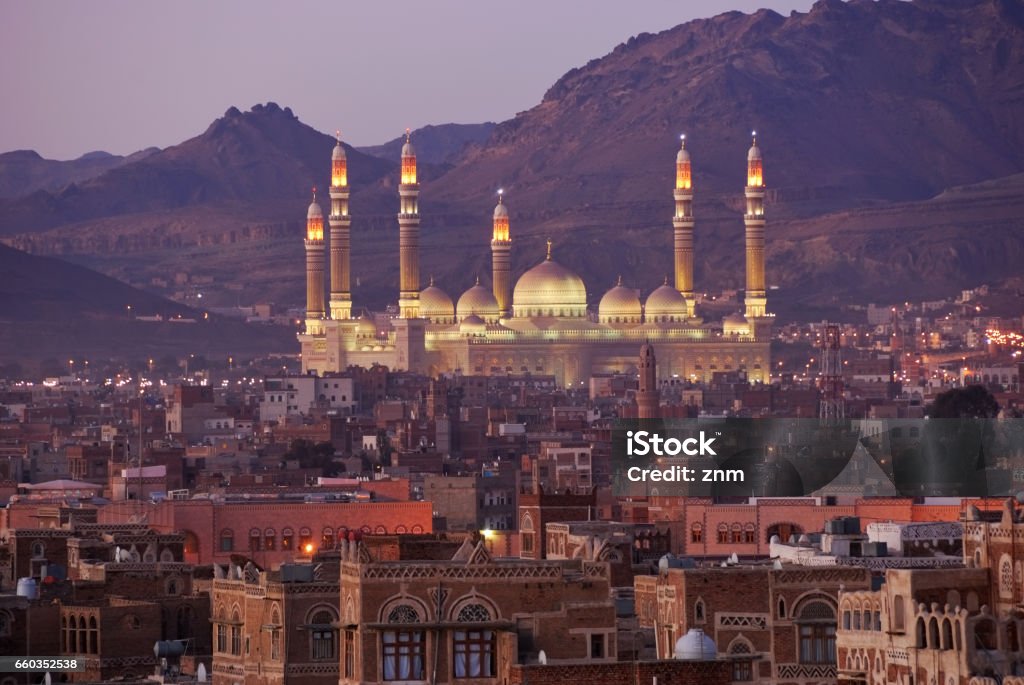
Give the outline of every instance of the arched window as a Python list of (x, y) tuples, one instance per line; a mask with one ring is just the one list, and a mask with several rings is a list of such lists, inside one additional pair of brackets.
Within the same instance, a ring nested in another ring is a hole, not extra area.
[(310, 620), (311, 656), (313, 660), (335, 660), (337, 656), (337, 648), (336, 631), (333, 625), (334, 618), (330, 612), (325, 609), (316, 612)]
[(1013, 596), (1013, 574), (1012, 563), (1009, 555), (1004, 554), (1000, 561), (999, 588), (1000, 596), (1009, 598)]
[(717, 542), (720, 544), (725, 544), (729, 543), (729, 529), (727, 524), (723, 523), (718, 525), (717, 536)]
[(236, 656), (241, 655), (241, 644), (242, 624), (239, 612), (237, 609), (233, 611), (231, 619), (231, 654)]
[(952, 622), (947, 617), (942, 624), (942, 638), (941, 649), (946, 650), (953, 650), (953, 637)]
[(38, 559), (45, 557), (46, 549), (45, 543), (41, 541), (33, 541), (31, 548), (31, 553), (33, 558)]
[(312, 544), (312, 539), (311, 530), (307, 527), (302, 527), (299, 532), (299, 550), (304, 553), (307, 548), (307, 546)]
[(78, 653), (88, 653), (88, 630), (85, 617), (83, 616), (79, 616), (78, 621), (78, 626), (77, 647)]
[(321, 544), (321, 548), (329, 550), (334, 548), (334, 532), (332, 527), (325, 527), (322, 532)]
[[(87, 652), (91, 654), (99, 654), (99, 636), (98, 623), (95, 616), (91, 616), (89, 619)], [(139, 619), (133, 615), (131, 618), (134, 618), (137, 623)], [(137, 625), (134, 627), (137, 628), (141, 626)]]
[(929, 622), (928, 639), (928, 646), (932, 649), (940, 649), (941, 645), (940, 638), (940, 633), (938, 619), (933, 616)]
[(731, 527), (731, 541), (734, 543), (740, 543), (743, 541), (743, 537), (742, 526), (738, 523), (734, 523)]
[(293, 541), (294, 533), (291, 528), (287, 527), (283, 529), (281, 536), (281, 550), (288, 551), (293, 549)]
[(842, 628), (845, 630), (850, 630), (852, 625), (851, 620), (851, 612), (848, 610), (844, 610), (842, 616)]
[[(852, 611), (852, 618), (853, 619), (852, 626), (852, 630), (861, 630), (861, 614), (857, 611)], [(846, 616), (844, 614), (844, 625), (846, 620)]]
[(743, 535), (743, 542), (746, 544), (754, 544), (756, 541), (756, 529), (753, 523), (747, 523), (744, 528)]
[(927, 646), (927, 641), (925, 621), (923, 617), (919, 617), (916, 623), (915, 634), (915, 644), (918, 649), (925, 649)]
[(742, 657), (754, 656), (749, 643), (741, 639), (736, 639), (729, 647), (728, 654), (734, 657), (732, 660), (732, 682), (745, 682), (753, 680), (753, 672), (751, 659)]
[[(486, 626), (472, 627), (453, 631), (453, 669), (456, 678), (491, 678), (496, 676), (496, 632)], [(456, 616), (456, 623), (473, 624), (486, 624), (492, 618), (488, 608), (479, 602), (463, 605)]]
[(905, 605), (904, 598), (900, 595), (896, 594), (893, 599), (893, 604), (892, 608), (893, 612), (893, 630), (897, 631), (901, 631), (905, 630)]
[(865, 607), (863, 611), (862, 618), (862, 630), (871, 630), (873, 629), (871, 613), (869, 608)]
[(694, 608), (694, 617), (695, 623), (700, 624), (704, 623), (706, 621), (705, 614), (705, 604), (702, 599), (698, 599), (695, 603)]
[(249, 549), (252, 551), (259, 551), (261, 548), (261, 531), (257, 528), (252, 528), (249, 533)]
[(701, 523), (694, 523), (691, 527), (691, 543), (699, 544), (703, 542), (703, 527)]
[(230, 529), (225, 529), (221, 531), (219, 541), (219, 548), (221, 552), (232, 552), (234, 548), (233, 535), (233, 531)]
[(228, 648), (226, 617), (223, 607), (218, 609), (216, 617), (216, 651), (219, 653), (226, 653)]
[(276, 544), (276, 531), (272, 528), (268, 528), (264, 530), (263, 539), (263, 548), (268, 551), (271, 551), (275, 550)]
[(812, 600), (807, 602), (797, 611), (796, 621), (800, 647), (800, 663), (809, 664), (818, 664), (835, 663), (835, 649), (836, 615), (832, 606), (824, 600)]
[(395, 624), (395, 629), (382, 631), (382, 677), (387, 681), (424, 680), (425, 631), (414, 624), (420, 623), (420, 617), (415, 608), (407, 604), (401, 604), (389, 610), (386, 623)]
[(777, 607), (777, 616), (780, 620), (786, 618), (786, 602), (783, 597), (779, 597)]
[(167, 578), (165, 589), (165, 593), (170, 596), (174, 596), (180, 594), (180, 588), (179, 579), (175, 577)]

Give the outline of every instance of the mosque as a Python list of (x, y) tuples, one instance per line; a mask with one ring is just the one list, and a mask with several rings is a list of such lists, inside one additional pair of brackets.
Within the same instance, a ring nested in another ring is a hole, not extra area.
[[(330, 231), (325, 236), (323, 212), (315, 197), (308, 208), (306, 237), (307, 305), (304, 331), (299, 334), (303, 372), (320, 374), (343, 371), (350, 366), (382, 366), (434, 375), (453, 373), (472, 375), (552, 375), (561, 386), (578, 385), (600, 373), (637, 373), (639, 347), (647, 341), (657, 349), (659, 381), (674, 378), (708, 382), (716, 372), (745, 372), (750, 382), (769, 382), (772, 315), (766, 309), (764, 233), (764, 186), (762, 158), (755, 134), (748, 153), (745, 221), (746, 275), (744, 314), (734, 313), (715, 323), (696, 317), (693, 283), (693, 189), (690, 157), (684, 135), (676, 158), (675, 211), (673, 219), (674, 279), (653, 290), (642, 303), (640, 291), (618, 283), (603, 295), (595, 312), (588, 307), (587, 288), (579, 276), (556, 260), (549, 241), (545, 258), (513, 282), (510, 268), (512, 241), (509, 210), (501, 194), (493, 214), (491, 286), (477, 282), (455, 301), (433, 280), (422, 290), (419, 269), (419, 217), (416, 155), (408, 134), (402, 150), (399, 223), (400, 269), (398, 313), (383, 330), (367, 316), (352, 317), (349, 195), (346, 154), (339, 138), (332, 155)], [(326, 303), (325, 262), (329, 251), (329, 298)]]

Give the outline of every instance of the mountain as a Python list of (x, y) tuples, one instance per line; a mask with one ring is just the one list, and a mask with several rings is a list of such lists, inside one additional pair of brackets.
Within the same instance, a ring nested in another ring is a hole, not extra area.
[[(231, 206), (253, 216), (273, 219), (300, 213), (313, 185), (325, 188), (329, 182), (329, 156), (335, 140), (299, 122), (291, 110), (268, 102), (244, 114), (233, 107), (213, 123), (203, 134), (134, 162), (123, 165), (81, 183), (73, 183), (57, 192), (38, 191), (16, 200), (0, 200), (0, 234), (31, 232), (78, 222), (132, 214), (170, 211), (201, 206)], [(350, 182), (356, 189), (378, 179), (397, 166), (346, 147), (350, 160)], [(287, 213), (282, 206), (294, 209)]]
[[(496, 125), (493, 121), (479, 124), (453, 124), (429, 125), (411, 132), (412, 138), (415, 142), (415, 146), (418, 162), (437, 165), (448, 163), (469, 145), (485, 143)], [(357, 149), (364, 153), (388, 160), (400, 159), (401, 149), (405, 141), (405, 136), (399, 136), (383, 144), (372, 146), (362, 146)]]
[(39, 190), (56, 191), (70, 183), (78, 183), (95, 177), (109, 170), (125, 164), (140, 160), (158, 151), (158, 148), (148, 148), (127, 156), (120, 156), (100, 151), (87, 153), (77, 159), (65, 161), (45, 159), (33, 150), (18, 150), (0, 154), (0, 198), (13, 198)]
[[(218, 316), (204, 317), (204, 313), (132, 287), (115, 279), (61, 260), (31, 255), (0, 245), (0, 345), (0, 361), (90, 356), (135, 358), (192, 349), (206, 353), (253, 354), (269, 351), (289, 352), (294, 347), (294, 332), (286, 327), (254, 325)], [(135, 317), (162, 317), (164, 321), (145, 321)]]
[[(505, 187), (512, 217), (513, 269), (518, 274), (543, 258), (545, 238), (552, 237), (557, 258), (583, 275), (594, 303), (621, 273), (626, 283), (649, 293), (671, 269), (672, 172), (679, 132), (686, 131), (695, 173), (696, 277), (700, 289), (742, 288), (744, 169), (750, 129), (756, 127), (766, 164), (769, 280), (799, 313), (805, 307), (922, 295), (936, 297), (1016, 273), (1022, 224), (1018, 198), (1024, 164), (1024, 8), (1020, 0), (821, 0), (807, 13), (732, 12), (633, 38), (557, 80), (539, 104), (494, 127), (489, 136), (421, 168), (422, 266), (424, 284), (430, 275), (455, 297), (479, 275), (488, 281), (490, 224), (495, 188)], [(37, 253), (63, 255), (132, 283), (183, 272), (215, 279), (209, 293), (213, 304), (266, 300), (301, 306), (304, 290), (302, 228), (310, 184), (326, 185), (333, 139), (302, 124), (289, 109), (270, 104), (242, 113), (233, 107), (198, 137), (64, 189), (0, 201), (0, 232), (10, 244)], [(348, 147), (352, 192), (354, 297), (357, 305), (379, 307), (398, 296), (397, 159), (391, 142), (385, 160)], [(428, 141), (413, 140), (425, 156)]]

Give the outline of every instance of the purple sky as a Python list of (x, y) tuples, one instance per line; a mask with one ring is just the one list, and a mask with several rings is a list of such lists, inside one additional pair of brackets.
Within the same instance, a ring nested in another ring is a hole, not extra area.
[(292, 108), (303, 121), (326, 133), (341, 127), (347, 142), (375, 145), (398, 135), (407, 127), (450, 122), (501, 121), (537, 104), (547, 88), (566, 71), (603, 55), (636, 33), (661, 31), (690, 19), (736, 9), (749, 13), (764, 5), (783, 13), (808, 10), (812, 0), (648, 0), (638, 3), (615, 0), (519, 0), (502, 4), (477, 0), (414, 2), (209, 0), (68, 2), (44, 0), (0, 0), (0, 91), (3, 95), (0, 151), (31, 148), (50, 158), (67, 159), (95, 149), (124, 154), (152, 145), (167, 147), (197, 134), (233, 104), (244, 111), (257, 102), (273, 101)]

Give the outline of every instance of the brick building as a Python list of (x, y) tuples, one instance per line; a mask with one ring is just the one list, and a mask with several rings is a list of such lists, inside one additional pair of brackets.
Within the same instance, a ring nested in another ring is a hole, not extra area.
[(525, 559), (544, 559), (547, 552), (546, 524), (550, 522), (577, 521), (588, 521), (596, 518), (596, 494), (592, 492), (588, 494), (550, 493), (538, 488), (531, 492), (520, 492), (519, 500), (520, 556)]
[(753, 682), (776, 685), (836, 683), (836, 642), (838, 594), (841, 588), (866, 590), (870, 589), (870, 574), (865, 568), (816, 568), (737, 565), (698, 567), (692, 564), (671, 564), (666, 560), (657, 576), (637, 576), (634, 581), (636, 611), (640, 627), (654, 628), (659, 659), (670, 655), (676, 640), (692, 628), (699, 628), (712, 637), (720, 655), (733, 658), (732, 682)]
[(838, 670), (846, 682), (859, 685), (895, 682), (938, 683), (945, 685), (982, 685), (1024, 682), (1024, 617), (1019, 610), (1024, 598), (1024, 553), (1018, 547), (1024, 535), (1024, 516), (1013, 500), (1008, 500), (997, 518), (969, 506), (963, 526), (963, 569), (926, 569), (888, 570), (880, 589), (873, 592), (845, 592), (840, 595), (841, 618), (837, 644)]

